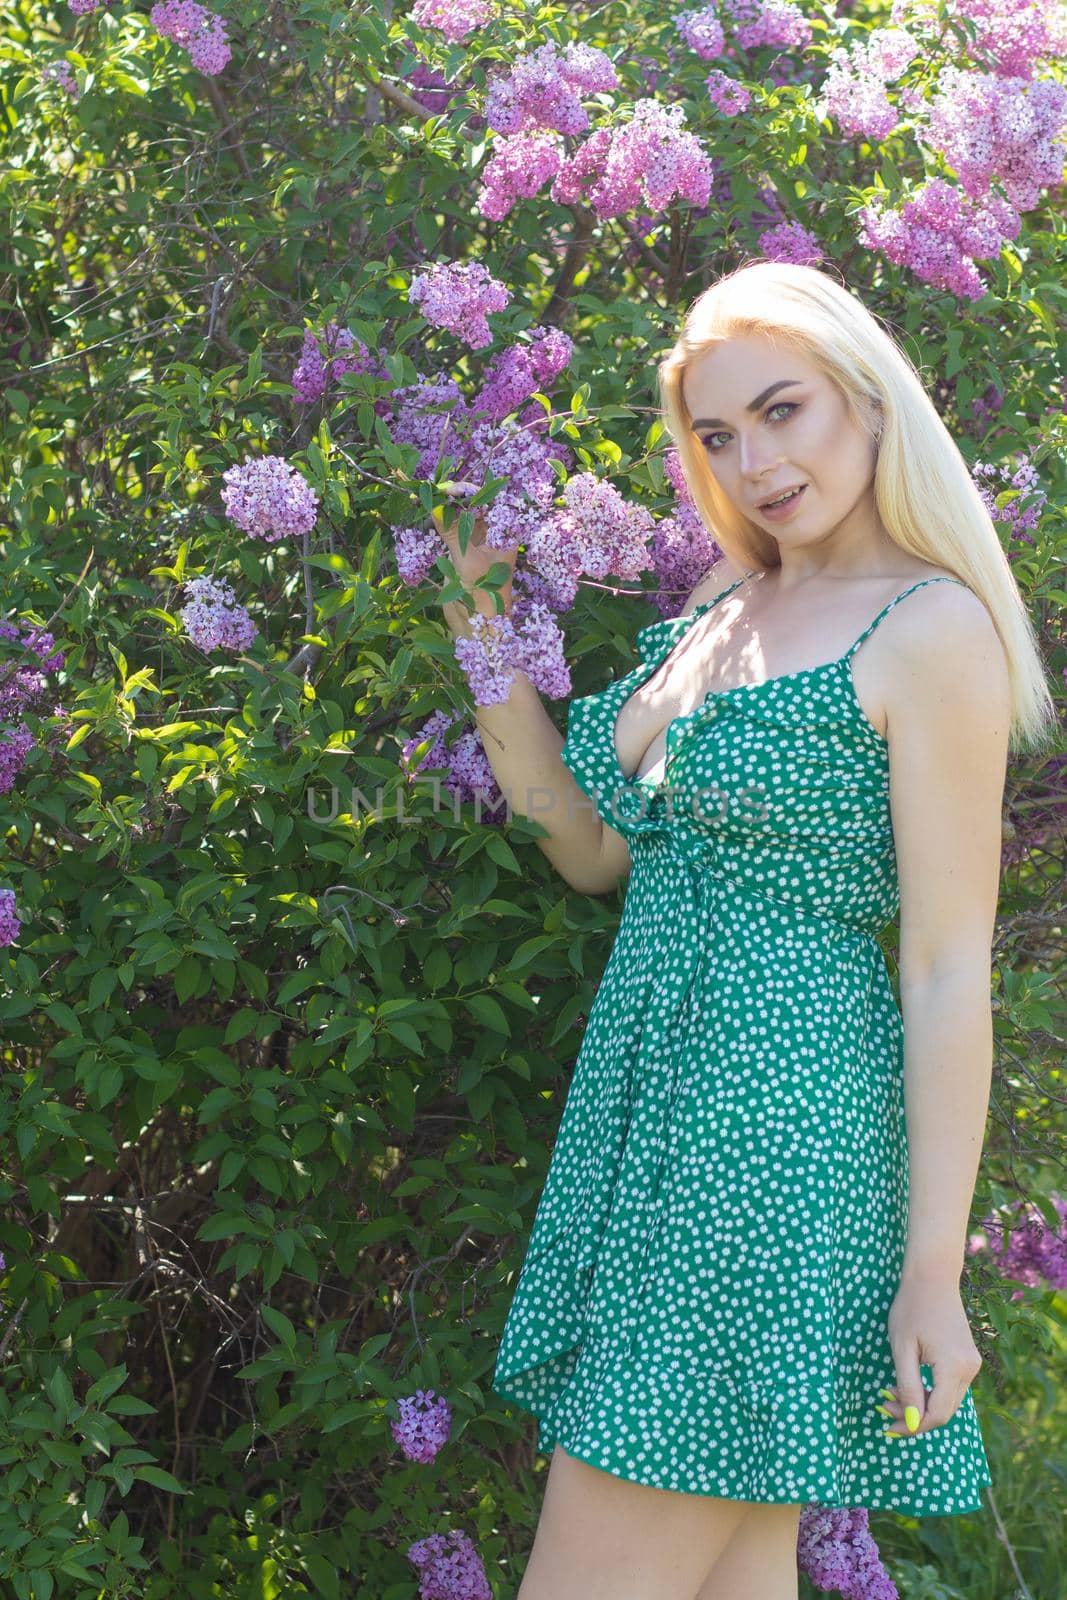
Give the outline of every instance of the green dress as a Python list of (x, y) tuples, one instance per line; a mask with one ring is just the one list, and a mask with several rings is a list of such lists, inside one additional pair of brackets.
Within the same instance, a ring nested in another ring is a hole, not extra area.
[(562, 760), (603, 817), (627, 839), (632, 863), (619, 928), (585, 1031), (529, 1243), (498, 1350), (492, 1392), (540, 1418), (538, 1449), (565, 1451), (621, 1478), (663, 1488), (747, 1501), (890, 1509), (919, 1516), (976, 1511), (991, 1479), (970, 1388), (947, 1425), (903, 1440), (884, 1437), (880, 1390), (897, 1382), (886, 1325), (904, 1253), (909, 1177), (904, 1105), (902, 1019), (876, 937), (897, 914), (899, 896), (889, 802), (889, 746), (863, 713), (852, 683), (851, 658), (888, 611), (930, 577), (898, 594), (835, 662), (718, 692), (668, 727), (664, 781), (626, 778), (618, 763), (614, 725), (624, 702), (662, 663), (689, 626), (738, 585), (684, 617), (653, 622), (636, 635), (643, 664), (602, 691), (571, 702)]

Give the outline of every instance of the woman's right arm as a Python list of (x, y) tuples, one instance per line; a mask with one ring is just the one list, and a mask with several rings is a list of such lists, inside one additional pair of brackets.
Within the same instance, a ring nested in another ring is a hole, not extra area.
[[(473, 709), (488, 763), (511, 811), (532, 818), (548, 831), (535, 841), (555, 869), (575, 890), (596, 895), (610, 893), (630, 868), (629, 852), (623, 837), (606, 826), (561, 759), (564, 738), (553, 723), (525, 672), (515, 669), (507, 701)], [(473, 637), (467, 609), (457, 601), (441, 607), (454, 638)], [(491, 616), (491, 599), (477, 609)]]

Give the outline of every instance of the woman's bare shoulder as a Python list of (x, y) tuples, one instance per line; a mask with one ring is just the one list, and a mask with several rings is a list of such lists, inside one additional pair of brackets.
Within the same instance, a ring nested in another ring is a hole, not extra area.
[(725, 589), (743, 577), (747, 569), (737, 565), (727, 556), (721, 555), (710, 570), (692, 592), (682, 610), (682, 615), (687, 615), (698, 606), (705, 604), (714, 599)]

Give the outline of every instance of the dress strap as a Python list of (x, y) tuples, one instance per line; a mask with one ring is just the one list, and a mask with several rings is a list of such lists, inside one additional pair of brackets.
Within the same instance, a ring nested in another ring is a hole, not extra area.
[(927, 584), (945, 581), (955, 583), (965, 588), (969, 587), (959, 579), (940, 575), (927, 579), (918, 581), (911, 585), (896, 596), (880, 611), (847, 651), (843, 659), (849, 659), (859, 647), (874, 630), (893, 607), (911, 593)]
[(711, 600), (695, 607), (689, 618), (694, 618), (713, 607), (747, 580), (756, 569), (749, 569), (739, 578), (725, 588)]

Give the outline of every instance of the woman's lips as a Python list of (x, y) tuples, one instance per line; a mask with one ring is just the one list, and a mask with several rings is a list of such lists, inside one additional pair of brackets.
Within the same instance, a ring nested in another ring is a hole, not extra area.
[(806, 483), (788, 500), (776, 506), (766, 506), (761, 508), (761, 514), (774, 520), (780, 520), (791, 514), (799, 504), (806, 489)]

